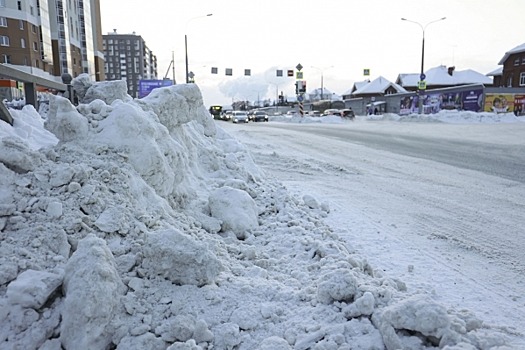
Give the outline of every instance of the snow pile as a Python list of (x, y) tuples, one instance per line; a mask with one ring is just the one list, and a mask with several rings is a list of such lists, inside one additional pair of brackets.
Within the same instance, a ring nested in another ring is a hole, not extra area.
[[(446, 123), (457, 124), (480, 123), (487, 124), (508, 123), (525, 122), (525, 118), (516, 116), (512, 113), (502, 113), (482, 112), (478, 113), (470, 111), (442, 110), (435, 114), (420, 114), (400, 115), (392, 113), (388, 113), (375, 115), (356, 116), (356, 120), (377, 121), (416, 122), (419, 123)], [(350, 123), (352, 120), (333, 115), (316, 117), (306, 115), (302, 117), (297, 114), (290, 116), (284, 115), (270, 116), (270, 121), (278, 122), (297, 123), (316, 123), (331, 124)]]
[(173, 86), (154, 90), (146, 99), (134, 100), (125, 95), (119, 82), (91, 83), (83, 77), (74, 82), (83, 103), (76, 108), (60, 96), (52, 98), (44, 130), (30, 106), (15, 114), (15, 127), (2, 125), (0, 149), (0, 349), (167, 349), (171, 350), (236, 349), (340, 349), (489, 349), (505, 345), (505, 338), (469, 313), (447, 310), (427, 297), (409, 294), (403, 282), (386, 277), (353, 252), (323, 221), (330, 207), (307, 194), (302, 198), (293, 197), (281, 184), (265, 176), (253, 162), (247, 149), (215, 125), (202, 103), (201, 93), (195, 85)]

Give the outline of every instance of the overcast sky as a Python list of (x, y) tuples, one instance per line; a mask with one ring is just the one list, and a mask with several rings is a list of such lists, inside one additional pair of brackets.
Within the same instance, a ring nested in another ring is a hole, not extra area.
[[(401, 20), (402, 16), (423, 26), (444, 16), (446, 20), (427, 25), (425, 32), (425, 70), (440, 65), (455, 66), (457, 70), (472, 69), (484, 74), (496, 69), (505, 52), (525, 42), (524, 0), (431, 0), (264, 0), (191, 0), (101, 0), (103, 34), (116, 30), (123, 34), (135, 32), (143, 37), (147, 45), (157, 56), (159, 78), (172, 77), (172, 72), (168, 67), (174, 53), (177, 84), (185, 80), (185, 59), (184, 36), (188, 37), (189, 70), (195, 73), (197, 83), (203, 92), (205, 105), (222, 104), (241, 99), (273, 98), (280, 91), (289, 96), (294, 93), (294, 78), (275, 78), (275, 69), (292, 69), (301, 62), (308, 90), (320, 87), (322, 70), (325, 88), (340, 95), (350, 89), (355, 81), (364, 80), (363, 69), (370, 69), (370, 80), (382, 76), (394, 82), (399, 73), (418, 73), (421, 65), (421, 46), (423, 30), (416, 24)], [(233, 76), (225, 76), (225, 68), (233, 68)], [(244, 77), (244, 69), (251, 69), (251, 77)], [(218, 67), (218, 74), (211, 75), (211, 67)]]

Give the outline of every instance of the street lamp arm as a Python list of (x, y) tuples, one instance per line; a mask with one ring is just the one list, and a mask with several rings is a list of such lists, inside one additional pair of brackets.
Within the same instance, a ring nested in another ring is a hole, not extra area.
[(423, 26), (421, 23), (404, 18), (401, 18), (401, 20), (409, 22), (416, 24), (421, 28), (423, 36), (424, 38), (426, 28), (427, 28), (430, 24), (435, 23), (446, 19), (446, 17), (442, 17), (442, 18), (434, 20), (430, 22), (429, 22)]
[(188, 26), (191, 21), (195, 20), (200, 18), (209, 17), (213, 15), (214, 14), (210, 13), (209, 14), (198, 16), (188, 19), (185, 25), (185, 33), (187, 33)]
[(446, 19), (446, 17), (442, 17), (442, 18), (432, 21), (428, 23), (424, 26), (423, 31), (427, 28), (430, 24), (438, 22)]
[(190, 79), (189, 76), (189, 70), (188, 51), (188, 44), (187, 31), (189, 23), (193, 20), (200, 18), (208, 17), (214, 15), (210, 13), (208, 14), (203, 16), (199, 16), (191, 18), (186, 22), (185, 27), (184, 37), (185, 41), (185, 58), (186, 78), (186, 83), (189, 83)]

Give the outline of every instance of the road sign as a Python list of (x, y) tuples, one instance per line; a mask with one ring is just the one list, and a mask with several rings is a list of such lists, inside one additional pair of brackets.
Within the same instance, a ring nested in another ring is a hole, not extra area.
[(303, 72), (296, 72), (296, 79), (301, 80), (302, 80), (304, 75), (303, 76)]
[(299, 103), (300, 102), (303, 102), (304, 98), (303, 95), (298, 95), (297, 99)]
[(370, 69), (364, 69), (363, 71), (363, 75), (365, 76), (369, 76), (370, 74)]
[(425, 90), (426, 88), (426, 81), (419, 81), (418, 84), (418, 89), (421, 90)]
[(297, 70), (300, 71), (302, 70), (303, 66), (299, 63), (296, 67)]
[(425, 80), (426, 76), (423, 72), (420, 76), (420, 80), (422, 81)]

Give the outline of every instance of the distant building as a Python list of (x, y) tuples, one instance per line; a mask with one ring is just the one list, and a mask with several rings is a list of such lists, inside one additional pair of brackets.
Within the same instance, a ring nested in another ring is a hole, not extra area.
[[(486, 86), (492, 86), (493, 82), (492, 79), (480, 73), (470, 69), (459, 71), (455, 70), (455, 67), (447, 67), (442, 65), (430, 69), (425, 72), (426, 78), (425, 78), (427, 90), (473, 84), (482, 84)], [(414, 91), (418, 90), (418, 82), (420, 79), (420, 73), (412, 73), (410, 74), (399, 74), (395, 82), (408, 91)]]
[[(46, 79), (52, 82), (61, 82), (61, 75), (67, 73), (74, 77), (82, 73), (89, 74), (93, 79), (104, 80), (104, 71), (103, 56), (100, 50), (101, 46), (100, 19), (100, 0), (77, 0), (73, 1), (59, 0), (30, 0), (22, 1), (0, 0), (0, 62), (8, 68), (13, 69)], [(27, 81), (17, 81), (16, 74), (4, 73), (0, 78), (6, 81), (18, 83), (27, 83)], [(37, 90), (46, 86), (36, 86)]]
[(366, 82), (360, 82), (359, 84), (355, 84), (350, 96), (351, 98), (360, 97), (375, 97), (382, 96), (399, 93), (403, 93), (407, 92), (404, 88), (396, 83), (393, 83), (387, 79), (381, 76), (380, 76), (372, 81)]
[(525, 87), (525, 43), (520, 45), (505, 53), (504, 57), (500, 61), (498, 64), (503, 66), (501, 75), (497, 85), (494, 86), (517, 87)]
[(128, 94), (133, 97), (138, 98), (138, 93), (139, 81), (143, 79), (157, 79), (157, 58), (147, 46), (145, 41), (140, 35), (134, 34), (119, 34), (115, 29), (114, 32), (103, 35), (103, 43), (105, 62), (106, 80), (126, 80), (128, 88)]

